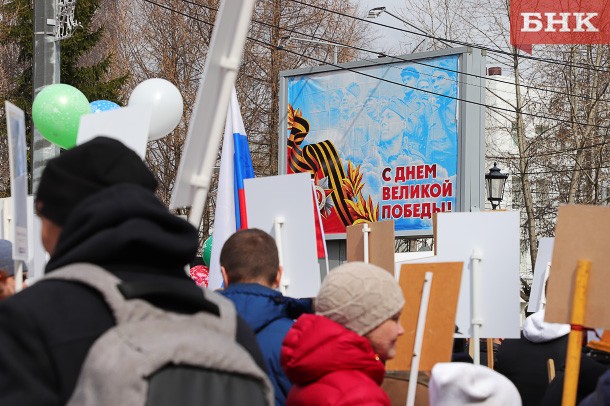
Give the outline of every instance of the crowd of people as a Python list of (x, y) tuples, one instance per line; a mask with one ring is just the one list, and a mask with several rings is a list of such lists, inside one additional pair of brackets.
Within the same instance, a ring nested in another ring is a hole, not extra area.
[[(396, 342), (405, 332), (399, 321), (405, 302), (402, 290), (391, 274), (375, 265), (352, 261), (336, 267), (325, 277), (316, 298), (298, 299), (287, 297), (278, 290), (283, 272), (274, 239), (264, 231), (253, 229), (239, 230), (225, 242), (219, 258), (225, 287), (218, 293), (199, 288), (184, 270), (197, 254), (198, 232), (191, 224), (169, 212), (155, 195), (157, 181), (138, 155), (118, 141), (101, 136), (54, 157), (44, 169), (34, 204), (42, 225), (41, 238), (49, 257), (44, 278), (14, 295), (14, 265), (9, 242), (0, 240), (0, 405), (49, 405), (78, 404), (73, 395), (86, 390), (83, 374), (104, 375), (99, 371), (88, 370), (90, 354), (103, 339), (131, 336), (145, 325), (134, 319), (126, 329), (116, 329), (117, 320), (128, 317), (111, 304), (117, 295), (139, 307), (159, 309), (159, 314), (170, 320), (206, 313), (199, 321), (213, 332), (200, 343), (210, 355), (219, 354), (206, 368), (183, 361), (156, 365), (149, 376), (140, 371), (151, 369), (149, 354), (167, 352), (170, 347), (197, 353), (198, 348), (181, 348), (181, 331), (162, 331), (164, 339), (132, 345), (132, 351), (143, 356), (130, 359), (128, 368), (158, 389), (146, 389), (147, 405), (177, 404), (172, 391), (179, 387), (181, 404), (191, 404), (360, 405), (390, 405), (396, 403), (382, 387), (386, 373), (385, 362), (396, 355)], [(472, 364), (466, 343), (455, 341), (453, 362), (438, 363), (428, 373), (428, 399), (429, 405), (560, 405), (569, 326), (545, 323), (543, 310), (527, 317), (520, 339), (504, 339), (498, 347), (493, 368)], [(607, 358), (582, 356), (577, 402), (585, 406), (610, 404), (610, 378)], [(85, 274), (94, 267), (111, 275), (112, 294), (104, 294), (76, 280), (52, 278), (68, 269)], [(97, 382), (115, 382), (105, 391), (118, 391), (123, 377), (96, 376)], [(123, 359), (109, 358), (107, 372)], [(555, 362), (555, 377), (547, 369), (549, 358)], [(236, 346), (229, 359), (224, 359), (229, 344)], [(228, 317), (231, 322), (215, 323), (208, 320)], [(215, 389), (191, 391), (188, 385)], [(138, 336), (162, 334), (151, 330)], [(182, 359), (176, 354), (168, 353), (169, 359)]]

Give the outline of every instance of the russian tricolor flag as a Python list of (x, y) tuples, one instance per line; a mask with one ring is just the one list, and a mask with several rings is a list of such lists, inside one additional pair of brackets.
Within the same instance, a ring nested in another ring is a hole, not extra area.
[(246, 208), (244, 190), (244, 179), (253, 178), (254, 174), (247, 138), (236, 94), (235, 87), (233, 89), (227, 115), (222, 150), (218, 186), (210, 263), (209, 289), (219, 289), (223, 284), (219, 260), (220, 252), (226, 240), (239, 229), (247, 228)]

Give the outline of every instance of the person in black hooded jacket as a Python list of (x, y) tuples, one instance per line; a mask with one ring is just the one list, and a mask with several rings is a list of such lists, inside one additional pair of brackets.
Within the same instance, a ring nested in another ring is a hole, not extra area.
[(499, 347), (495, 369), (513, 382), (519, 391), (524, 406), (539, 406), (549, 385), (547, 363), (549, 359), (553, 359), (555, 365), (558, 370), (565, 362), (570, 325), (544, 322), (545, 310), (543, 309), (531, 315), (526, 319), (519, 339), (505, 339)]
[[(185, 313), (191, 313), (212, 304), (184, 271), (184, 266), (194, 258), (198, 243), (197, 231), (189, 223), (170, 213), (154, 194), (157, 184), (154, 176), (135, 153), (120, 142), (106, 137), (98, 137), (50, 160), (43, 173), (36, 198), (36, 210), (42, 221), (42, 242), (51, 257), (44, 272), (49, 273), (66, 265), (84, 262), (101, 266), (133, 287), (156, 285), (178, 293), (182, 301), (152, 290), (144, 299), (167, 310)], [(0, 303), (0, 405), (63, 405), (69, 400), (88, 350), (96, 340), (115, 323), (109, 308), (98, 293), (79, 283), (56, 280), (43, 280)], [(236, 338), (252, 355), (261, 368), (266, 369), (252, 330), (239, 318)]]

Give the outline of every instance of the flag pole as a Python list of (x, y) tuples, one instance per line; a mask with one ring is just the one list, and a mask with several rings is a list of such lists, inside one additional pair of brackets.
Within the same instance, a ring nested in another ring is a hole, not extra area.
[(214, 27), (203, 73), (198, 90), (178, 171), (170, 203), (170, 209), (191, 206), (188, 222), (199, 228), (202, 219), (212, 174), (221, 140), (223, 120), (241, 61), (246, 38), (254, 6), (254, 0), (226, 0), (221, 3)]

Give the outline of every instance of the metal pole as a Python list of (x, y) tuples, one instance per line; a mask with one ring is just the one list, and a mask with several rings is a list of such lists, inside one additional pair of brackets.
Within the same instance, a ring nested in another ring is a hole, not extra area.
[[(55, 17), (57, 5), (55, 0), (35, 0), (34, 5), (34, 47), (33, 70), (34, 75), (33, 82), (33, 96), (35, 97), (44, 86), (60, 82), (60, 48), (59, 41), (56, 41), (54, 35)], [(32, 168), (32, 192), (35, 193), (46, 162), (59, 154), (59, 147), (44, 139), (34, 127), (32, 138), (33, 151)]]

